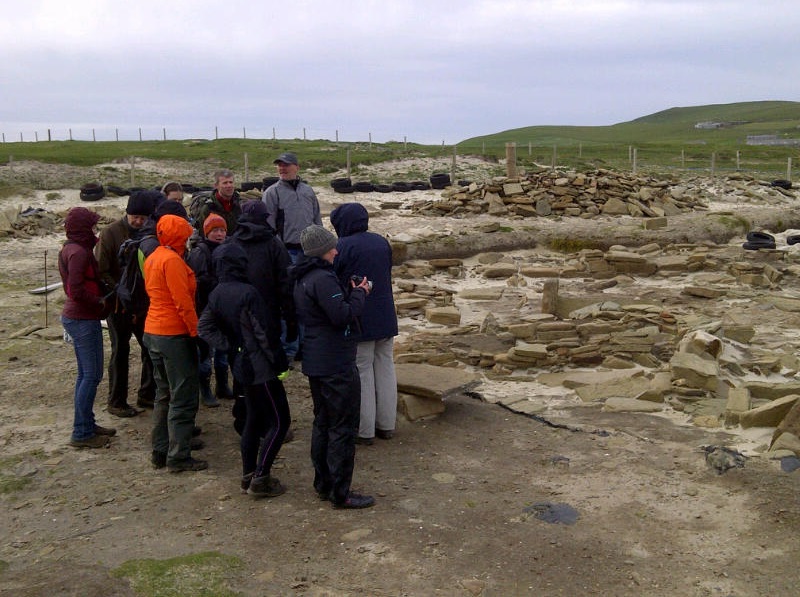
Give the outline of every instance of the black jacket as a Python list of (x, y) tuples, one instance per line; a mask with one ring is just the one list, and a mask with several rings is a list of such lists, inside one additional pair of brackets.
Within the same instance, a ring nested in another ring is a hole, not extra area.
[(357, 343), (354, 332), (357, 324), (357, 319), (363, 310), (367, 294), (361, 287), (347, 291), (340, 283), (331, 264), (317, 257), (301, 256), (297, 263), (289, 268), (290, 276), (297, 281), (294, 288), (294, 300), (299, 322), (304, 326), (302, 371), (305, 375), (320, 377), (337, 374), (355, 366)]
[(218, 283), (218, 279), (216, 275), (212, 258), (213, 253), (221, 245), (206, 238), (203, 238), (194, 246), (188, 254), (186, 260), (188, 264), (194, 272), (197, 282), (197, 287), (195, 299), (197, 314), (201, 314), (207, 304), (209, 295)]
[[(291, 284), (287, 271), (291, 261), (289, 254), (282, 242), (264, 219), (244, 213), (239, 219), (236, 231), (227, 242), (238, 244), (244, 251), (247, 257), (247, 279), (259, 292), (266, 304), (268, 319), (268, 334), (272, 345), (279, 341), (281, 333), (281, 318), (285, 319), (288, 326), (296, 326), (296, 317)], [(282, 371), (288, 368), (288, 363)]]
[[(231, 367), (235, 380), (244, 385), (257, 385), (273, 378), (285, 369), (276, 366), (275, 345), (271, 345), (267, 335), (267, 314), (264, 302), (256, 289), (247, 282), (246, 268), (247, 258), (241, 247), (231, 243), (224, 243), (214, 252), (213, 259), (219, 282), (209, 296), (208, 304), (199, 319), (198, 335), (214, 348), (228, 351), (232, 358)], [(280, 350), (280, 341), (276, 346)]]

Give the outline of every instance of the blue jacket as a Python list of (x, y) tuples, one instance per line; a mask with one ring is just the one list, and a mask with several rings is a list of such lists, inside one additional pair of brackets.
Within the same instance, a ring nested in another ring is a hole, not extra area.
[(347, 371), (356, 366), (357, 343), (355, 333), (358, 317), (362, 312), (367, 297), (364, 288), (347, 290), (340, 284), (331, 264), (317, 257), (309, 257), (302, 255), (296, 264), (289, 268), (290, 276), (295, 279), (294, 300), (299, 323), (304, 326), (302, 370), (305, 375), (319, 377), (334, 375)]
[(368, 211), (360, 203), (347, 203), (339, 206), (331, 214), (330, 218), (339, 238), (337, 246), (338, 254), (334, 261), (334, 268), (341, 282), (349, 287), (349, 279), (351, 275), (365, 276), (373, 282), (373, 287), (360, 318), (360, 329), (359, 341), (370, 341), (392, 337), (398, 335), (398, 326), (392, 290), (392, 251), (389, 243), (383, 236), (368, 231)]

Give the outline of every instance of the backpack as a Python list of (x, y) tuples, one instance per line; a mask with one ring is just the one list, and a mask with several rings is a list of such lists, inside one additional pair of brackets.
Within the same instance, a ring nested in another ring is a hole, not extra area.
[(117, 298), (124, 312), (129, 314), (138, 319), (146, 316), (150, 302), (145, 287), (145, 282), (143, 272), (144, 253), (140, 250), (140, 244), (145, 237), (125, 240), (119, 249), (118, 257), (121, 268), (121, 275), (116, 287)]
[(197, 229), (201, 231), (203, 223), (201, 219), (204, 206), (208, 204), (213, 204), (213, 191), (202, 191), (193, 193), (188, 212), (192, 225)]

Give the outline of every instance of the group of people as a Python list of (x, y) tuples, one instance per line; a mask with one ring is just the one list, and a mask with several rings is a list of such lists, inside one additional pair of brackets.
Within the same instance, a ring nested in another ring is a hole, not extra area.
[[(67, 295), (61, 321), (74, 347), (78, 368), (74, 399), (75, 415), (70, 445), (80, 448), (104, 448), (117, 431), (96, 424), (92, 407), (103, 372), (102, 318), (107, 318), (110, 341), (108, 413), (124, 418), (142, 412), (128, 403), (129, 343), (134, 336), (141, 347), (142, 368), (136, 407), (153, 407), (152, 465), (175, 472), (204, 470), (209, 465), (192, 454), (203, 446), (195, 420), (200, 403), (217, 408), (221, 399), (234, 398), (233, 426), (241, 436), (242, 489), (255, 497), (276, 497), (286, 489), (271, 473), (273, 461), (290, 431), (290, 408), (282, 381), (294, 362), (299, 360), (312, 392), (314, 419), (310, 441), (315, 491), (338, 508), (364, 508), (374, 505), (374, 498), (351, 491), (356, 443), (371, 444), (375, 438), (392, 439), (395, 430), (397, 394), (393, 360), (393, 338), (398, 332), (391, 285), (392, 252), (385, 238), (368, 230), (368, 211), (358, 203), (342, 204), (329, 217), (338, 237), (322, 226), (320, 206), (312, 188), (298, 177), (299, 163), (295, 153), (283, 153), (274, 160), (280, 180), (263, 191), (262, 200), (243, 201), (235, 189), (233, 172), (222, 169), (214, 174), (214, 190), (188, 213), (182, 204), (183, 192), (179, 183), (167, 183), (160, 192), (143, 190), (130, 196), (124, 217), (97, 233), (98, 214), (80, 206), (69, 210), (65, 223), (67, 239), (59, 255), (59, 268)], [(138, 311), (116, 299), (115, 287), (123, 275), (122, 250), (135, 238), (135, 266), (140, 268), (146, 290), (146, 307)], [(211, 369), (216, 377), (216, 393), (211, 393)]]

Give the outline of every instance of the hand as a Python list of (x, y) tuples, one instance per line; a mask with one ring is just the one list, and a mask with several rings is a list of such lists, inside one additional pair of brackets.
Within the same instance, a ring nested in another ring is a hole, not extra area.
[(286, 331), (285, 340), (287, 343), (291, 343), (298, 339), (298, 327), (296, 321), (286, 321)]

